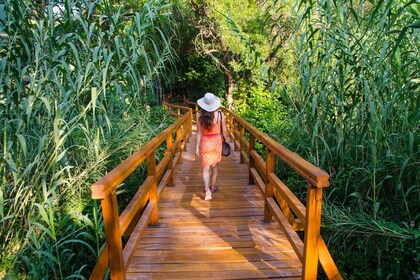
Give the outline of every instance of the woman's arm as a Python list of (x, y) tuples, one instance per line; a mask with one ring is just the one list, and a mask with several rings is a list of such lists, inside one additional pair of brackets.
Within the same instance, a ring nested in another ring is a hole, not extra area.
[[(222, 132), (225, 138), (227, 137), (227, 128), (225, 118), (223, 112), (222, 113), (222, 130), (223, 130)], [(226, 140), (227, 142), (227, 139)]]
[(196, 124), (197, 128), (196, 135), (196, 156), (199, 156), (200, 152), (200, 144), (202, 135), (200, 121), (199, 122), (200, 113), (197, 113), (196, 118)]

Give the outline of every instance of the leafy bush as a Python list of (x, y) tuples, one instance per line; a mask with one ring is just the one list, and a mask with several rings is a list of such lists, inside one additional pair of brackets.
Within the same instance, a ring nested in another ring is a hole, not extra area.
[(236, 97), (234, 105), (235, 107), (235, 112), (237, 113), (247, 120), (263, 132), (268, 134), (273, 137), (277, 138), (282, 143), (288, 142), (289, 136), (290, 123), (288, 114), (286, 109), (280, 100), (280, 95), (276, 92), (273, 93), (267, 90), (261, 85), (257, 86), (241, 87), (234, 93)]

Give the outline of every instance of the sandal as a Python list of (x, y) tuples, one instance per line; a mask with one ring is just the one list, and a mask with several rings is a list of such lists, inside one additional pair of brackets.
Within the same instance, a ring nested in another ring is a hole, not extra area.
[(216, 186), (210, 186), (210, 189), (212, 193), (217, 191), (219, 188)]
[(207, 201), (212, 199), (211, 191), (209, 191), (211, 190), (207, 191), (204, 199), (205, 200)]

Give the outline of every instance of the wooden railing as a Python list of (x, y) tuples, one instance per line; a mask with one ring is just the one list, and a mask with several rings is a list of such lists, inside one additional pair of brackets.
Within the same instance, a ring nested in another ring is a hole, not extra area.
[[(342, 279), (340, 274), (320, 234), (322, 195), (322, 189), (329, 186), (328, 174), (305, 160), (261, 132), (230, 110), (224, 109), (226, 118), (229, 137), (234, 143), (235, 150), (239, 150), (241, 163), (246, 163), (249, 169), (249, 181), (259, 187), (265, 196), (264, 221), (270, 222), (275, 219), (283, 229), (288, 239), (302, 263), (303, 270), (302, 279), (317, 279), (318, 262), (320, 263), (329, 279)], [(195, 105), (193, 109), (164, 103), (164, 105), (180, 118), (172, 125), (150, 141), (131, 156), (92, 186), (92, 198), (101, 200), (106, 240), (105, 246), (91, 275), (90, 279), (102, 279), (109, 267), (111, 279), (125, 279), (125, 273), (126, 267), (136, 245), (140, 239), (143, 232), (148, 225), (157, 225), (159, 221), (157, 208), (159, 195), (164, 186), (173, 184), (173, 167), (180, 160), (182, 151), (182, 143), (186, 142), (191, 132), (193, 117), (197, 109), (195, 103), (190, 102), (185, 105)], [(116, 188), (144, 161), (147, 165), (147, 177), (125, 210), (119, 215)], [(277, 158), (306, 180), (307, 187), (306, 208), (301, 202), (275, 173), (275, 162)], [(162, 145), (166, 139), (166, 153), (160, 162), (156, 163), (155, 150)], [(255, 149), (257, 140), (265, 148), (264, 159)], [(130, 236), (123, 249), (121, 236)], [(297, 231), (304, 231), (304, 241), (298, 236)]]
[[(192, 110), (184, 107), (165, 104), (165, 106), (172, 109), (179, 117), (176, 122), (151, 140), (101, 179), (91, 186), (92, 198), (101, 201), (106, 242), (89, 279), (103, 279), (109, 267), (111, 279), (125, 279), (125, 272), (129, 260), (133, 254), (135, 247), (147, 226), (159, 224), (158, 205), (158, 198), (164, 186), (173, 184), (173, 167), (181, 158), (183, 146), (191, 133), (192, 121)], [(147, 176), (132, 199), (122, 213), (118, 214), (118, 204), (116, 192), (117, 187), (144, 161), (147, 166)], [(162, 159), (157, 164), (156, 159), (156, 149), (166, 144), (166, 151)], [(130, 236), (123, 249), (122, 236)]]
[[(241, 163), (246, 163), (249, 169), (249, 182), (258, 186), (265, 195), (264, 221), (269, 222), (274, 218), (283, 229), (296, 254), (302, 263), (303, 271), (302, 279), (317, 279), (318, 262), (320, 263), (329, 279), (342, 279), (336, 265), (329, 252), (323, 239), (320, 234), (322, 198), (322, 189), (329, 186), (329, 175), (325, 172), (302, 158), (260, 131), (230, 110), (222, 108), (225, 113), (229, 137), (234, 143), (235, 150), (239, 150)], [(275, 164), (277, 158), (306, 180), (307, 185), (306, 208), (302, 203), (275, 173)], [(265, 151), (265, 159), (256, 151), (256, 140), (260, 143)], [(196, 103), (184, 100), (184, 104), (197, 110)], [(304, 231), (304, 241), (299, 236), (297, 231)]]
[(195, 118), (197, 111), (198, 113), (199, 108), (197, 103), (195, 102), (188, 101), (184, 96), (183, 102), (184, 104), (182, 105), (188, 108), (192, 109), (193, 121), (194, 122), (195, 122)]

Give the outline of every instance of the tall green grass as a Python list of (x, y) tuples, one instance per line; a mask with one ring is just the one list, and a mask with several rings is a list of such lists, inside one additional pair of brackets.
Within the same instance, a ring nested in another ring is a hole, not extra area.
[[(371, 213), (373, 219), (377, 219), (381, 212), (387, 215), (399, 215), (399, 219), (407, 221), (418, 221), (419, 175), (419, 113), (416, 95), (419, 91), (419, 84), (416, 80), (420, 71), (419, 46), (419, 8), (415, 1), (391, 1), (365, 2), (348, 1), (300, 4), (301, 15), (298, 24), (302, 29), (302, 36), (298, 42), (299, 66), (302, 79), (293, 94), (288, 95), (288, 100), (296, 107), (296, 124), (310, 140), (310, 155), (315, 163), (330, 168), (330, 173), (338, 180), (343, 179), (343, 171), (351, 172), (352, 176), (346, 176), (345, 187), (336, 192), (336, 196), (345, 204), (363, 204)], [(358, 183), (356, 178), (363, 178), (368, 184)], [(403, 202), (399, 205), (392, 205), (395, 198)]]
[[(419, 8), (417, 1), (298, 1), (297, 29), (302, 34), (296, 42), (297, 61), (301, 79), (299, 84), (290, 86), (284, 99), (295, 108), (293, 132), (300, 138), (292, 146), (310, 148), (299, 151), (316, 164), (326, 169), (331, 175), (332, 185), (328, 191), (324, 225), (332, 241), (333, 252), (351, 262), (349, 256), (358, 252), (365, 260), (350, 264), (342, 263), (349, 278), (362, 277), (366, 279), (385, 278), (393, 279), (415, 277), (418, 265), (418, 241), (420, 217), (420, 191), (419, 106), (418, 102), (420, 65)], [(370, 272), (360, 268), (364, 263), (375, 269)]]
[[(273, 85), (274, 90), (282, 92), (281, 99), (288, 108), (292, 125), (289, 141), (285, 143), (288, 147), (327, 171), (331, 176), (331, 187), (326, 189), (323, 219), (324, 230), (330, 242), (329, 246), (344, 275), (350, 279), (417, 279), (419, 266), (420, 182), (419, 90), (420, 58), (420, 7), (417, 0), (385, 0), (373, 1), (361, 0), (295, 1), (292, 14), (288, 12), (287, 1), (272, 0), (263, 2), (266, 12), (279, 19), (287, 15), (295, 33), (286, 38), (295, 55), (289, 73), (291, 79), (284, 79)], [(233, 31), (241, 35), (235, 28), (235, 23), (231, 23)], [(282, 42), (278, 42), (278, 48), (284, 47)], [(275, 35), (269, 35), (269, 39), (275, 40)]]
[[(128, 16), (113, 8), (107, 1), (63, 1), (65, 12), (60, 15), (53, 13), (53, 3), (43, 5), (24, 0), (6, 0), (1, 9), (0, 31), (3, 37), (0, 43), (0, 116), (1, 154), (0, 169), (2, 182), (0, 189), (0, 257), (2, 261), (0, 271), (6, 271), (15, 278), (43, 279), (47, 278), (62, 279), (70, 277), (78, 278), (88, 275), (102, 239), (100, 215), (95, 204), (89, 199), (90, 185), (119, 163), (120, 157), (125, 157), (163, 128), (158, 124), (152, 127), (146, 124), (152, 111), (144, 106), (157, 101), (152, 89), (154, 81), (164, 82), (174, 74), (177, 58), (171, 46), (177, 32), (171, 20), (171, 6), (164, 1), (147, 1), (140, 10)], [(92, 258), (84, 260), (87, 251)]]

